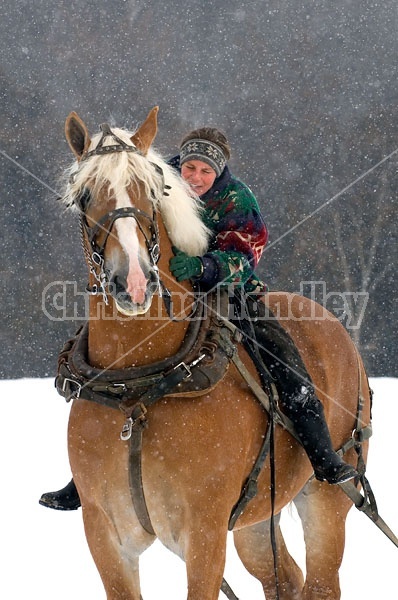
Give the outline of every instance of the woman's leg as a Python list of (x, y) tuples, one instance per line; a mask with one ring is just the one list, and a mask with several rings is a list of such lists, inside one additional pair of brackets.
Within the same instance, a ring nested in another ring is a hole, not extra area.
[(249, 299), (248, 304), (249, 315), (252, 319), (253, 329), (261, 356), (271, 374), (278, 383), (281, 397), (281, 408), (292, 421), (303, 446), (312, 464), (316, 478), (334, 484), (342, 483), (356, 477), (357, 473), (352, 466), (344, 462), (340, 456), (334, 450), (325, 418), (323, 407), (316, 395), (311, 378), (293, 340), (268, 308), (262, 302), (255, 306), (255, 311)]

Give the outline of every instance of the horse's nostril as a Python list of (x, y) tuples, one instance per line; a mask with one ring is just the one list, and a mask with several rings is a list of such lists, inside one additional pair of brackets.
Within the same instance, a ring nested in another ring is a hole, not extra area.
[(110, 285), (110, 289), (111, 293), (115, 298), (129, 296), (127, 292), (127, 279), (120, 275), (116, 275), (111, 278)]
[(113, 282), (117, 289), (118, 290), (123, 291), (121, 290), (126, 290), (127, 286), (127, 282), (126, 278), (119, 275), (117, 275), (113, 278)]

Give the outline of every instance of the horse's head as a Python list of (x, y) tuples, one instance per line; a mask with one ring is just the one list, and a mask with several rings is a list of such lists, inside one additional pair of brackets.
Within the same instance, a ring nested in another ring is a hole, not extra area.
[[(66, 120), (66, 138), (77, 159), (76, 163), (71, 167), (66, 199), (80, 210), (85, 252), (91, 273), (91, 293), (102, 293), (106, 302), (108, 291), (114, 299), (118, 311), (126, 315), (144, 314), (149, 308), (154, 294), (159, 289), (159, 276), (158, 263), (160, 252), (159, 228), (157, 219), (159, 211), (170, 237), (175, 245), (191, 254), (197, 254), (205, 251), (207, 243), (207, 231), (200, 218), (198, 205), (183, 182), (154, 151), (149, 149), (157, 133), (157, 106), (150, 111), (146, 120), (135, 133), (116, 128), (111, 128), (106, 124), (101, 126), (102, 132), (91, 139), (86, 126), (76, 113), (72, 112)], [(170, 246), (169, 239), (162, 241), (162, 253), (166, 242)]]

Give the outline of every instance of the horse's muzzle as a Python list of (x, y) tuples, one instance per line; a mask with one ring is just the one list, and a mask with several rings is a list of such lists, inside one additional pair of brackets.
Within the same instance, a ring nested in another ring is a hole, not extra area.
[(127, 289), (127, 280), (125, 276), (116, 273), (111, 279), (109, 283), (109, 291), (115, 302), (118, 310), (122, 314), (128, 316), (135, 316), (139, 314), (145, 314), (149, 309), (151, 305), (153, 296), (156, 292), (158, 290), (159, 282), (157, 274), (151, 270), (147, 282), (143, 302), (137, 303), (133, 301)]

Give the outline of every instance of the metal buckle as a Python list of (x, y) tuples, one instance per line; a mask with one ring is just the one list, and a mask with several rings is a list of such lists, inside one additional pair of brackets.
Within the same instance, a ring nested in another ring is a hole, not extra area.
[(100, 267), (104, 264), (104, 260), (100, 254), (98, 252), (94, 251), (92, 254), (91, 258), (93, 263), (98, 266)]
[(181, 367), (185, 370), (187, 374), (184, 378), (185, 379), (192, 377), (192, 372), (191, 368), (195, 366), (199, 363), (206, 357), (206, 353), (202, 353), (198, 358), (194, 360), (188, 365), (183, 361), (178, 364), (174, 367), (174, 370), (176, 370), (180, 367)]
[(69, 390), (72, 391), (72, 394), (69, 396), (68, 401), (73, 397), (73, 398), (78, 399), (80, 396), (82, 385), (78, 382), (74, 380), (69, 378), (65, 378), (63, 382), (62, 389), (62, 391), (66, 394), (70, 391), (66, 389), (68, 383), (76, 387), (76, 390), (73, 394), (73, 390)]
[(155, 266), (159, 260), (160, 254), (160, 248), (158, 243), (156, 241), (150, 250), (150, 252), (151, 258), (154, 264)]
[(120, 433), (120, 439), (123, 441), (127, 441), (131, 438), (133, 425), (133, 420), (130, 416), (124, 424), (121, 432)]
[(174, 367), (174, 370), (176, 370), (180, 367), (184, 368), (187, 374), (184, 378), (185, 379), (187, 379), (191, 377), (192, 376), (192, 372), (190, 368), (186, 363), (182, 361)]
[(111, 393), (117, 394), (124, 393), (128, 391), (128, 389), (125, 383), (124, 382), (116, 383), (118, 382), (114, 382), (107, 386), (107, 390)]
[(133, 412), (135, 408), (140, 408), (142, 413), (137, 416), (134, 420), (131, 416), (127, 418), (123, 426), (122, 430), (120, 434), (120, 438), (122, 441), (126, 441), (130, 439), (132, 434), (133, 428), (137, 423), (144, 423), (143, 428), (145, 425), (147, 410), (143, 403), (137, 403), (133, 408)]

